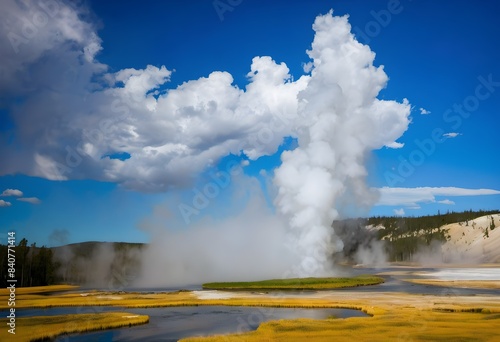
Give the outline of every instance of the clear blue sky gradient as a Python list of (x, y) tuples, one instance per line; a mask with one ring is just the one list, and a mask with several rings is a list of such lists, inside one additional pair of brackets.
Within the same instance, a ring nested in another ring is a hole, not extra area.
[[(401, 149), (384, 148), (373, 153), (367, 161), (370, 186), (483, 188), (500, 190), (499, 122), (500, 90), (498, 86), (464, 118), (453, 109), (474, 97), (481, 78), (500, 82), (500, 26), (498, 22), (500, 3), (496, 1), (462, 1), (400, 0), (399, 13), (386, 17), (380, 15), (392, 1), (255, 1), (245, 0), (219, 16), (212, 1), (113, 1), (89, 1), (94, 21), (99, 24), (103, 50), (96, 58), (114, 71), (126, 68), (144, 69), (148, 64), (176, 69), (166, 87), (174, 88), (186, 81), (205, 76), (214, 70), (229, 71), (240, 88), (245, 87), (252, 58), (256, 56), (270, 56), (278, 63), (285, 62), (296, 80), (304, 73), (301, 65), (309, 60), (306, 53), (313, 39), (312, 23), (317, 15), (327, 13), (332, 7), (335, 15), (349, 14), (349, 20), (359, 41), (369, 45), (376, 54), (375, 65), (383, 65), (390, 79), (380, 98), (401, 101), (407, 97), (413, 107), (409, 130), (398, 141), (405, 144)], [(38, 197), (42, 202), (36, 205), (5, 197), (0, 198), (12, 202), (11, 207), (0, 207), (0, 235), (12, 230), (40, 245), (58, 245), (62, 240), (50, 235), (56, 230), (67, 230), (65, 242), (76, 242), (89, 240), (147, 242), (150, 235), (139, 227), (158, 204), (193, 195), (191, 188), (170, 193), (148, 194), (126, 190), (115, 184), (90, 180), (53, 181), (22, 175), (5, 175), (0, 178), (0, 193), (7, 188), (22, 190), (25, 197)], [(426, 215), (449, 210), (480, 209), (500, 209), (500, 195), (448, 198), (456, 204), (424, 203), (420, 209), (405, 209), (406, 215)], [(257, 178), (264, 188), (261, 170), (271, 173), (280, 162), (279, 156), (282, 150), (295, 148), (297, 142), (289, 138), (275, 155), (261, 158), (244, 168), (246, 174)], [(432, 152), (425, 154), (419, 142), (428, 141), (436, 129), (445, 133), (459, 133), (455, 137), (431, 145)], [(231, 201), (230, 193), (218, 197), (219, 203), (205, 209), (203, 214), (224, 215), (225, 201)], [(402, 206), (374, 206), (370, 213), (391, 215)], [(413, 158), (413, 171), (403, 178), (397, 171), (404, 161)], [(4, 109), (0, 114), (0, 130), (8, 130), (13, 126)], [(229, 156), (218, 163), (218, 168), (223, 169), (231, 159), (241, 163), (240, 156)], [(420, 114), (421, 107), (431, 112), (428, 116)], [(267, 194), (268, 205), (272, 206), (272, 196)], [(396, 180), (388, 181), (391, 175), (398, 175)], [(423, 154), (422, 162), (414, 163)]]

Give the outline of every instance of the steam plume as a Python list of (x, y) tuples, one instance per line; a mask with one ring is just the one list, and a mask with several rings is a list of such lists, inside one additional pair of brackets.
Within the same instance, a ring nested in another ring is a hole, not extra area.
[[(273, 214), (266, 210), (263, 199), (253, 192), (253, 199), (244, 211), (223, 221), (208, 219), (199, 222), (183, 232), (167, 230), (155, 237), (155, 241), (147, 252), (143, 279), (157, 283), (195, 283), (201, 281), (233, 279), (259, 279), (273, 277), (332, 274), (331, 255), (343, 250), (343, 243), (331, 227), (333, 221), (346, 214), (342, 209), (354, 206), (369, 208), (377, 200), (377, 194), (369, 189), (365, 181), (366, 176), (365, 159), (371, 151), (393, 143), (408, 128), (410, 107), (406, 99), (401, 103), (376, 99), (379, 93), (386, 85), (388, 79), (381, 66), (373, 66), (375, 55), (368, 47), (357, 42), (351, 32), (347, 17), (334, 17), (331, 10), (328, 14), (317, 17), (313, 26), (315, 37), (308, 54), (312, 61), (307, 68), (312, 74), (300, 77), (300, 86), (294, 87), (292, 82), (282, 75), (266, 85), (266, 101), (275, 105), (268, 110), (279, 107), (280, 96), (276, 96), (274, 101), (269, 102), (285, 84), (297, 93), (287, 108), (295, 113), (287, 115), (289, 127), (279, 133), (297, 135), (299, 147), (281, 154), (282, 164), (275, 172), (271, 192), (276, 191), (275, 203), (278, 213)], [(253, 188), (246, 177), (240, 177), (232, 181), (232, 188)], [(251, 97), (250, 86), (241, 98)], [(252, 151), (251, 146), (244, 145), (244, 151)], [(158, 268), (165, 269), (165, 273), (158, 274)], [(270, 60), (262, 57), (255, 62)], [(289, 102), (291, 97), (288, 91), (286, 98)], [(282, 62), (280, 70), (286, 68)]]
[(342, 215), (335, 208), (343, 201), (372, 205), (377, 196), (367, 188), (365, 180), (367, 173), (364, 163), (366, 155), (371, 151), (393, 142), (407, 129), (410, 106), (406, 100), (401, 103), (376, 99), (380, 90), (386, 86), (387, 77), (382, 68), (373, 66), (375, 55), (368, 47), (357, 42), (351, 33), (347, 17), (333, 17), (331, 13), (317, 17), (313, 27), (316, 33), (309, 55), (313, 61), (312, 73), (306, 89), (299, 93), (298, 98), (300, 104), (298, 114), (302, 119), (303, 133), (299, 135), (299, 147), (282, 155), (282, 164), (276, 172), (274, 182), (280, 190), (276, 202), (278, 209), (288, 217), (295, 245), (301, 257), (301, 265), (304, 274), (319, 274), (327, 272), (330, 267), (328, 256), (343, 249), (342, 240), (334, 234), (331, 228), (332, 221)]

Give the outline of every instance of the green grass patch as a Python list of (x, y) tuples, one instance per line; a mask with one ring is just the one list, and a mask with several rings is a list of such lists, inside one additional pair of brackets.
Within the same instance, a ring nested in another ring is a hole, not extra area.
[(204, 289), (223, 290), (307, 290), (325, 290), (352, 287), (372, 285), (383, 283), (384, 279), (380, 277), (368, 275), (360, 275), (362, 276), (350, 277), (308, 278), (275, 279), (250, 282), (220, 282), (206, 283), (202, 285)]

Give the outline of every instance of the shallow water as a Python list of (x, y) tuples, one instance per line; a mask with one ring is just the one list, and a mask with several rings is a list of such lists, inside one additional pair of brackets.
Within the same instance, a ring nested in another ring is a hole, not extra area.
[[(335, 291), (375, 292), (402, 292), (412, 294), (435, 295), (500, 295), (500, 290), (496, 289), (476, 289), (438, 286), (419, 284), (415, 284), (401, 280), (404, 279), (416, 278), (445, 279), (453, 280), (466, 279), (489, 280), (500, 275), (500, 269), (496, 268), (426, 268), (399, 267), (394, 268), (389, 267), (387, 268), (358, 268), (354, 269), (355, 274), (376, 274), (394, 271), (411, 272), (411, 275), (379, 275), (386, 281), (378, 285), (339, 289)], [(471, 278), (464, 278), (469, 275)]]
[(85, 342), (90, 341), (176, 341), (181, 338), (192, 336), (196, 336), (233, 333), (254, 330), (263, 322), (272, 320), (301, 318), (324, 319), (331, 317), (341, 318), (354, 317), (365, 317), (369, 316), (360, 310), (340, 309), (315, 309), (281, 308), (243, 307), (217, 306), (199, 306), (195, 307), (182, 307), (137, 309), (109, 307), (65, 308), (35, 309), (16, 310), (18, 316), (48, 315), (101, 312), (122, 310), (133, 314), (146, 314), (150, 316), (150, 324), (109, 330), (98, 332), (58, 337), (57, 341)]
[(429, 272), (426, 276), (429, 276), (444, 280), (500, 280), (500, 268), (452, 268), (448, 269), (440, 269)]

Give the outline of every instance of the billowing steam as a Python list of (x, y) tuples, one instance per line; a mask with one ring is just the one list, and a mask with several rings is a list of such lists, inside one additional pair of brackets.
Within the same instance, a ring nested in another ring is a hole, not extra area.
[[(251, 190), (251, 198), (244, 209), (234, 216), (222, 219), (206, 218), (192, 224), (186, 229), (179, 230), (160, 225), (153, 233), (154, 239), (143, 255), (142, 273), (137, 279), (135, 286), (176, 286), (213, 281), (240, 281), (286, 277), (292, 271), (291, 267), (299, 261), (285, 243), (287, 236), (286, 222), (272, 213), (259, 193), (258, 185), (252, 184), (248, 178), (236, 180), (234, 187), (241, 189)], [(144, 224), (152, 229), (151, 222)]]
[[(364, 164), (366, 156), (371, 151), (393, 143), (407, 129), (410, 106), (406, 100), (401, 103), (376, 99), (388, 79), (382, 67), (375, 67), (373, 63), (375, 55), (368, 47), (357, 42), (351, 33), (347, 17), (335, 17), (330, 13), (317, 17), (313, 26), (315, 37), (309, 55), (312, 61), (307, 67), (311, 70), (310, 76), (304, 76), (299, 80), (308, 84), (296, 88), (296, 105), (289, 104), (288, 108), (297, 108), (291, 129), (297, 135), (299, 147), (281, 154), (282, 164), (275, 172), (272, 184), (275, 188), (277, 213), (271, 214), (256, 194), (246, 209), (235, 216), (222, 220), (207, 219), (190, 226), (187, 231), (160, 230), (148, 252), (142, 279), (148, 283), (195, 283), (200, 281), (332, 274), (332, 254), (342, 251), (343, 243), (331, 227), (332, 222), (344, 214), (335, 208), (354, 206), (368, 208), (377, 200), (377, 194), (370, 190), (365, 181), (367, 174)], [(287, 84), (281, 76), (281, 82), (267, 85), (268, 96), (280, 93), (280, 88)], [(249, 180), (244, 177), (233, 179), (232, 188), (248, 188)], [(370, 250), (362, 255), (365, 262), (370, 255)], [(166, 273), (158, 273), (157, 269), (164, 269)]]
[(306, 89), (297, 94), (300, 105), (298, 115), (302, 118), (303, 134), (299, 135), (299, 148), (282, 154), (282, 164), (276, 172), (274, 181), (280, 190), (276, 202), (280, 211), (288, 216), (297, 249), (302, 259), (302, 267), (306, 274), (322, 273), (330, 269), (328, 256), (343, 249), (343, 242), (332, 233), (331, 225), (334, 219), (340, 218), (336, 208), (344, 200), (362, 204), (374, 204), (374, 195), (368, 188), (364, 180), (367, 174), (364, 164), (367, 153), (395, 141), (407, 128), (410, 108), (407, 102), (381, 101), (376, 98), (380, 90), (385, 87), (388, 78), (381, 67), (373, 67), (375, 54), (367, 46), (355, 41), (346, 17), (332, 17), (331, 13), (317, 18), (313, 26), (316, 33), (309, 55), (313, 61), (312, 73)]

